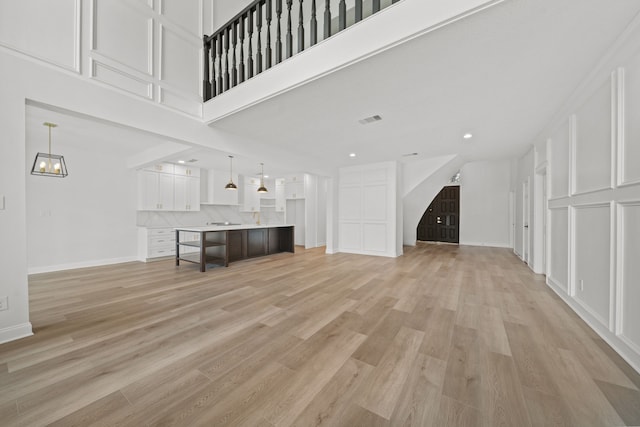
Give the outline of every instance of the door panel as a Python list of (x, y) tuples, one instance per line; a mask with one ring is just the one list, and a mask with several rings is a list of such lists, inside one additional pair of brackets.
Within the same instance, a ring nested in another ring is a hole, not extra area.
[(417, 239), (424, 241), (437, 241), (455, 243), (459, 242), (459, 186), (450, 186), (444, 187), (432, 202), (423, 216), (418, 226), (417, 233)]

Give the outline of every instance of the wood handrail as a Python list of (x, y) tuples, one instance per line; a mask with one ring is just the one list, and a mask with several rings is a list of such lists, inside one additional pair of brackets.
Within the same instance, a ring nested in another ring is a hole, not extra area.
[[(212, 34), (203, 36), (203, 88), (202, 95), (205, 102), (240, 84), (267, 69), (305, 50), (305, 40), (309, 41), (308, 47), (318, 43), (318, 18), (323, 19), (324, 39), (328, 38), (369, 16), (381, 11), (381, 0), (371, 0), (370, 15), (365, 15), (363, 8), (363, 0), (339, 1), (337, 14), (332, 18), (331, 1), (301, 0), (255, 0)], [(292, 7), (297, 4), (297, 19), (292, 24)], [(352, 8), (354, 12), (352, 22), (346, 21)], [(297, 49), (294, 51), (293, 40), (294, 33), (297, 39)], [(305, 4), (309, 6), (309, 16), (305, 16)], [(275, 41), (271, 38), (275, 30)], [(400, 0), (392, 0), (392, 4), (396, 3)], [(297, 24), (297, 30), (292, 26)]]

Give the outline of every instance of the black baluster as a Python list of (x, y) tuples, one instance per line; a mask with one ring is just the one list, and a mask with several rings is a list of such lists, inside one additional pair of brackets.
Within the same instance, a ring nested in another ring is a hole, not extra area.
[(248, 51), (247, 70), (247, 74), (249, 79), (253, 77), (254, 73), (254, 65), (253, 54), (252, 39), (254, 24), (253, 15), (253, 11), (249, 9), (247, 18), (248, 22), (247, 21), (248, 31)]
[(203, 40), (203, 66), (204, 64), (203, 76), (202, 97), (205, 102), (211, 99), (211, 89), (209, 81), (210, 81), (210, 68), (209, 63), (210, 49), (210, 45), (207, 39), (208, 35), (204, 35)]
[(256, 7), (256, 16), (257, 34), (256, 61), (256, 74), (262, 73), (262, 50), (261, 39), (262, 17), (262, 10), (261, 5), (259, 2)]
[(218, 80), (216, 70), (216, 61), (218, 60), (218, 56), (216, 53), (216, 39), (212, 38), (209, 42), (209, 49), (211, 52), (211, 98), (214, 98), (218, 93), (217, 82)]
[(265, 51), (266, 59), (266, 63), (265, 68), (268, 69), (272, 66), (272, 59), (271, 36), (271, 32), (272, 10), (272, 0), (267, 0), (265, 5), (266, 9), (266, 20), (267, 24), (266, 29), (266, 53)]
[(326, 39), (330, 37), (331, 35), (331, 17), (330, 4), (330, 0), (325, 0), (324, 24), (324, 38)]
[(224, 30), (217, 35), (217, 57), (219, 58), (218, 73), (218, 89), (217, 93), (220, 94), (224, 91), (223, 65), (223, 36)]
[(276, 45), (275, 50), (276, 48), (276, 63), (280, 63), (282, 60), (282, 50), (281, 27), (282, 4), (282, 0), (276, 0), (276, 14), (277, 26)]
[(312, 0), (311, 9), (310, 32), (310, 46), (316, 45), (317, 41), (317, 29), (316, 6), (316, 0)]
[(372, 13), (374, 14), (380, 11), (381, 6), (380, 5), (380, 0), (373, 0), (372, 5)]
[(299, 0), (299, 14), (298, 37), (298, 52), (300, 52), (304, 50), (304, 27), (303, 4), (303, 0)]
[(338, 31), (343, 31), (346, 27), (346, 4), (345, 0), (340, 0), (339, 5), (339, 26)]
[(217, 95), (217, 90), (216, 83), (217, 79), (216, 66), (216, 58), (215, 43), (215, 39), (211, 39), (210, 42), (211, 64), (211, 81), (210, 81), (211, 99)]
[(363, 4), (362, 0), (356, 0), (355, 3), (355, 22), (358, 22), (362, 20), (363, 16)]
[(229, 42), (230, 40), (231, 27), (227, 27), (224, 31), (224, 38), (225, 60), (225, 65), (224, 88), (225, 91), (229, 89), (230, 78), (229, 69), (229, 60), (228, 55), (230, 44)]
[(288, 0), (286, 1), (288, 12), (287, 22), (286, 45), (286, 58), (290, 58), (292, 55), (292, 30), (291, 9), (293, 0)]
[(244, 82), (245, 78), (244, 54), (244, 49), (245, 27), (245, 17), (246, 16), (242, 15), (239, 20), (239, 24), (240, 46), (240, 52), (239, 75), (239, 83)]
[(237, 20), (232, 25), (232, 76), (231, 87), (235, 87), (237, 84), (237, 64), (236, 60), (237, 38)]

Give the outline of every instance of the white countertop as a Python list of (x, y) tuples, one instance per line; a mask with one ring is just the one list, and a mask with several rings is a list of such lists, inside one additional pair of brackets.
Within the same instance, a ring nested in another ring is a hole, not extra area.
[(175, 230), (183, 231), (188, 232), (203, 232), (224, 231), (235, 230), (258, 229), (270, 228), (291, 227), (295, 226), (292, 224), (259, 224), (261, 225), (253, 224), (241, 224), (239, 225), (218, 225), (196, 226), (192, 226), (174, 227)]

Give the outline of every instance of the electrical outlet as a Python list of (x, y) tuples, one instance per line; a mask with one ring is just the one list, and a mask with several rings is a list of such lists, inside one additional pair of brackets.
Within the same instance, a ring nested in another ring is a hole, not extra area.
[(580, 279), (580, 290), (583, 291), (584, 291), (584, 280), (582, 279)]
[(8, 298), (7, 296), (4, 296), (0, 297), (0, 311), (8, 310)]

